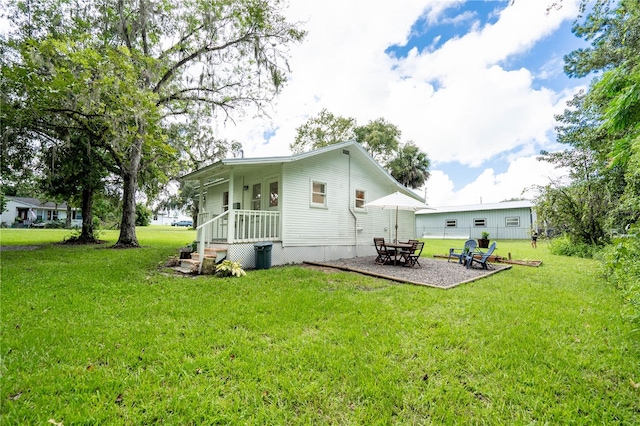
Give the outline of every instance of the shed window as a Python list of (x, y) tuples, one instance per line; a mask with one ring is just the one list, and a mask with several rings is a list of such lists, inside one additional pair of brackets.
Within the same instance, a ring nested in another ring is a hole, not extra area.
[(364, 208), (364, 204), (366, 203), (366, 194), (364, 190), (360, 190), (356, 189), (355, 192), (355, 207), (358, 208)]
[(505, 220), (505, 226), (508, 227), (519, 227), (520, 225), (520, 217), (506, 217)]
[(486, 227), (486, 219), (482, 218), (474, 218), (474, 226), (477, 227)]
[(445, 226), (449, 228), (453, 227), (457, 227), (457, 220), (455, 219), (449, 219), (445, 221)]
[(312, 195), (311, 200), (312, 200), (311, 204), (314, 206), (319, 206), (326, 207), (326, 201), (327, 195), (326, 193), (327, 187), (326, 183), (318, 182), (313, 180), (311, 189)]

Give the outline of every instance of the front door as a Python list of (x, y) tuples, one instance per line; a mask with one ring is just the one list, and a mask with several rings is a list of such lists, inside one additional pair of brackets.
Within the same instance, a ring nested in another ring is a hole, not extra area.
[(268, 210), (275, 211), (279, 211), (279, 182), (277, 178), (278, 177), (274, 177), (266, 180), (266, 188), (268, 188), (269, 194), (269, 198), (265, 207)]

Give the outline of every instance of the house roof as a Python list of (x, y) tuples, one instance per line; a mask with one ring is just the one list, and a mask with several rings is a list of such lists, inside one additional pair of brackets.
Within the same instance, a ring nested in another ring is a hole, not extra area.
[(6, 198), (25, 205), (26, 207), (35, 208), (46, 208), (62, 210), (66, 210), (67, 206), (66, 202), (56, 204), (55, 202), (49, 201), (41, 201), (37, 198), (23, 197), (7, 196)]
[[(223, 175), (228, 172), (234, 167), (241, 166), (259, 166), (271, 164), (278, 164), (295, 162), (332, 151), (339, 150), (355, 149), (358, 155), (371, 163), (375, 171), (385, 176), (394, 187), (394, 191), (400, 191), (405, 194), (423, 202), (424, 199), (403, 185), (396, 181), (390, 173), (377, 163), (363, 147), (357, 142), (352, 140), (326, 146), (315, 150), (289, 156), (245, 158), (227, 158), (181, 177), (182, 180), (198, 180), (218, 176), (218, 180), (223, 180)], [(207, 183), (213, 183), (215, 180)]]
[(524, 208), (530, 208), (535, 205), (529, 200), (522, 200), (520, 201), (512, 201), (497, 203), (480, 204), (456, 206), (447, 206), (437, 207), (433, 210), (421, 210), (416, 212), (416, 214), (427, 214), (450, 213), (460, 212), (483, 211)]

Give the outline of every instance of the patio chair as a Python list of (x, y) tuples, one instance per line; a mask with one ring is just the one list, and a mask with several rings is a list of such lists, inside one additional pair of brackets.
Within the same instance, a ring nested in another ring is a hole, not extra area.
[(419, 240), (411, 239), (410, 238), (407, 242), (403, 242), (399, 241), (399, 243), (403, 243), (410, 244), (419, 242)]
[(489, 247), (487, 252), (481, 254), (479, 259), (476, 259), (473, 252), (466, 256), (466, 265), (467, 269), (471, 268), (473, 263), (479, 263), (483, 269), (487, 269), (490, 264), (488, 261), (489, 258), (492, 254), (496, 247), (496, 242), (493, 242)]
[(399, 253), (400, 258), (405, 265), (409, 256), (410, 255), (416, 251), (417, 245), (419, 241), (417, 240), (409, 240), (406, 242), (400, 242), (403, 244), (409, 244), (412, 246), (407, 248), (402, 248), (400, 252)]
[(404, 266), (408, 266), (412, 268), (416, 267), (416, 265), (422, 268), (421, 264), (419, 262), (419, 258), (424, 246), (424, 242), (418, 242), (414, 244), (414, 250), (410, 253), (407, 254), (405, 258), (405, 262)]
[(395, 254), (395, 252), (388, 249), (385, 244), (384, 238), (377, 238), (373, 237), (374, 243), (377, 253), (377, 258), (375, 259), (375, 263), (382, 264), (386, 264), (392, 262), (391, 256)]
[(467, 255), (471, 253), (476, 249), (477, 245), (477, 241), (473, 239), (470, 239), (465, 242), (463, 247), (460, 253), (455, 253), (456, 248), (450, 248), (449, 252), (448, 263), (452, 257), (458, 258), (458, 263), (462, 263)]

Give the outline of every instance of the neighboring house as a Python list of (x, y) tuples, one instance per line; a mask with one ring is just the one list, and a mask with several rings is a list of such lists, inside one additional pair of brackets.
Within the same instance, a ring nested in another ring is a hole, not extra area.
[[(398, 191), (423, 202), (419, 196), (400, 184), (369, 155), (359, 143), (350, 141), (332, 145), (313, 151), (286, 157), (226, 159), (185, 176), (182, 180), (197, 181), (201, 189), (197, 239), (199, 243), (199, 252), (204, 253), (204, 245), (227, 248), (226, 257), (250, 268), (255, 265), (255, 242), (272, 242), (271, 263), (277, 265), (374, 255), (373, 237), (384, 237), (390, 241), (395, 235), (395, 211), (374, 209), (362, 207), (367, 202)], [(399, 240), (414, 238), (415, 216), (413, 211), (399, 211)]]
[[(5, 211), (2, 212), (0, 222), (9, 227), (22, 227), (30, 225), (33, 223), (45, 223), (58, 220), (65, 221), (67, 217), (67, 203), (42, 202), (35, 198), (5, 196), (6, 202)], [(82, 226), (82, 218), (80, 209), (72, 208), (71, 212), (72, 226)], [(29, 209), (35, 213), (35, 219), (30, 216)]]
[(483, 231), (488, 232), (491, 239), (529, 239), (536, 222), (536, 216), (533, 203), (529, 201), (513, 201), (498, 203), (460, 206), (441, 207), (430, 210), (423, 210), (416, 212), (416, 235), (426, 238), (461, 239), (480, 238)]
[(182, 220), (191, 220), (192, 218), (186, 215), (182, 212), (175, 210), (169, 211), (162, 211), (154, 212), (152, 218), (151, 225), (170, 225), (175, 222)]

